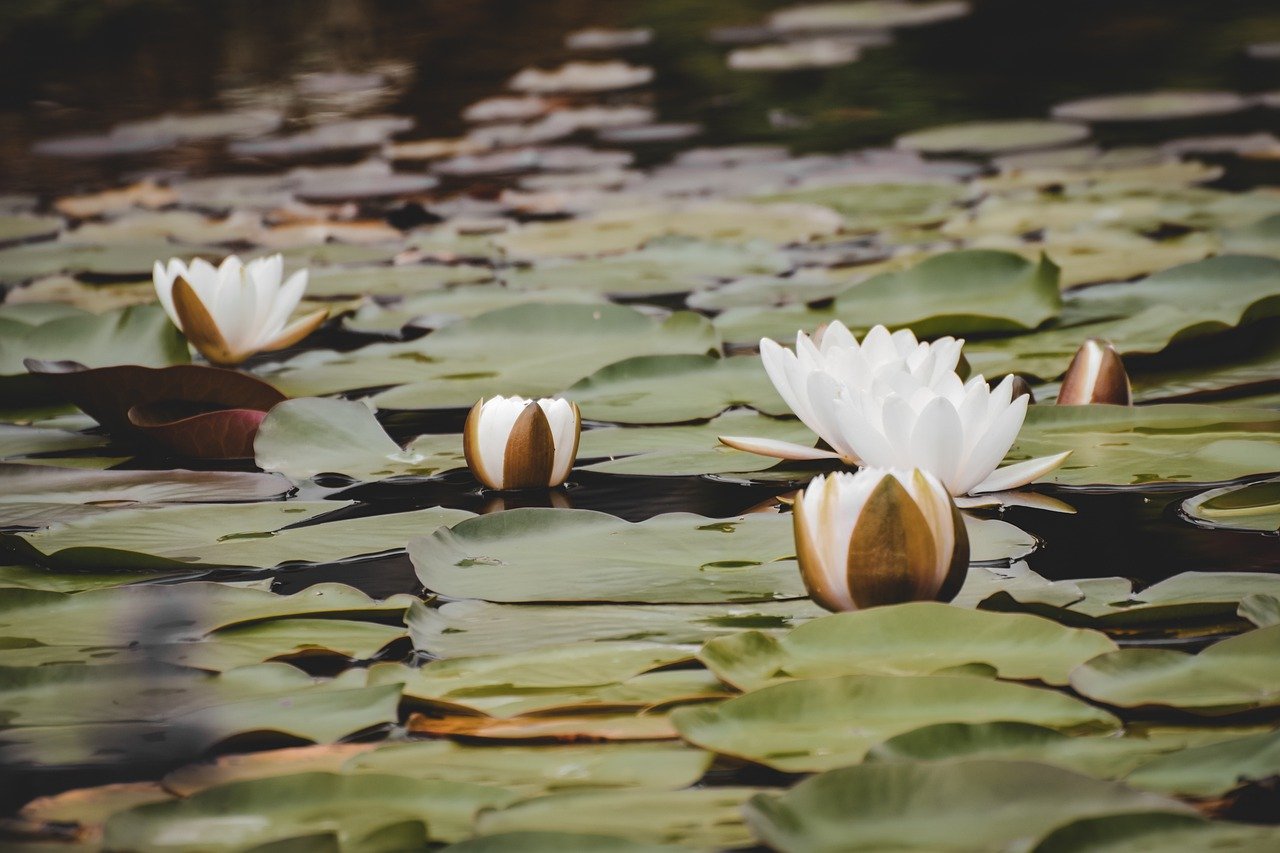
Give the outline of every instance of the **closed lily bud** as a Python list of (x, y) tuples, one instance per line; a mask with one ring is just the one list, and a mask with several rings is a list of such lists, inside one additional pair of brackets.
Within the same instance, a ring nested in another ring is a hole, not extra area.
[(162, 265), (158, 260), (153, 267), (153, 284), (162, 307), (191, 344), (215, 366), (236, 366), (256, 353), (282, 349), (300, 341), (320, 326), (328, 316), (328, 309), (321, 309), (290, 321), (306, 290), (308, 277), (304, 269), (284, 280), (282, 256), (277, 254), (243, 263), (236, 255), (228, 256), (217, 268), (198, 258), (187, 264), (175, 258)]
[(865, 468), (853, 474), (839, 473), (815, 478), (794, 503), (793, 518), (796, 554), (804, 583), (815, 603), (831, 611), (850, 611), (874, 606), (924, 600), (948, 601), (958, 593), (966, 575), (969, 561), (969, 541), (964, 523), (949, 492), (936, 477), (924, 472)]
[(1095, 403), (1103, 403), (1128, 406), (1133, 404), (1130, 381), (1119, 353), (1110, 342), (1099, 339), (1088, 339), (1077, 351), (1064, 377), (1057, 398), (1057, 405), (1081, 405)]
[(464, 429), (464, 454), (471, 472), (484, 485), (497, 490), (511, 490), (556, 487), (565, 481), (576, 458), (581, 426), (581, 414), (576, 404), (562, 399), (545, 398), (534, 401), (516, 396), (499, 397), (478, 401), (468, 415)]

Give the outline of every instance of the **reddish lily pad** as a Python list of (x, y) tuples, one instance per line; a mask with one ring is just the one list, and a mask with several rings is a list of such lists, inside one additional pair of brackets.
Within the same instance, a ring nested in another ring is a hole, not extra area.
[(237, 371), (199, 365), (178, 365), (159, 369), (130, 365), (91, 369), (77, 363), (26, 360), (26, 367), (116, 436), (145, 437), (161, 443), (180, 454), (200, 458), (236, 458), (253, 456), (253, 439), (266, 412), (287, 397), (265, 381)]

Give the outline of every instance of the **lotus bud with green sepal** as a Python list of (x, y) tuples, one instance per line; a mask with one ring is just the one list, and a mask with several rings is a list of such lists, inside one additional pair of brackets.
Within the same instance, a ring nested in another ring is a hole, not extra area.
[(1063, 379), (1057, 398), (1057, 405), (1082, 405), (1100, 403), (1129, 406), (1133, 404), (1130, 380), (1120, 355), (1110, 342), (1102, 339), (1088, 339), (1077, 351)]
[(469, 467), (475, 477), (487, 487), (498, 490), (512, 490), (557, 487), (565, 481), (575, 461), (581, 429), (581, 414), (576, 404), (563, 399), (544, 398), (535, 401), (517, 396), (507, 397), (499, 396), (477, 402), (468, 415), (464, 429), (464, 454)]
[(186, 335), (188, 342), (212, 364), (225, 367), (239, 365), (256, 353), (283, 349), (300, 341), (317, 329), (327, 317), (328, 309), (321, 309), (290, 321), (306, 290), (309, 275), (303, 269), (284, 279), (282, 256), (278, 254), (244, 263), (238, 256), (229, 256), (217, 267), (198, 257), (188, 264), (174, 257), (165, 264), (157, 261), (153, 268), (153, 281), (159, 301), (175, 325)]
[(839, 612), (911, 601), (935, 600), (948, 601), (958, 593), (967, 573), (970, 549), (965, 525), (949, 492), (935, 476), (918, 470), (864, 468), (856, 473), (836, 473), (815, 478), (797, 498), (792, 509), (796, 554), (804, 584), (815, 602), (826, 609)]

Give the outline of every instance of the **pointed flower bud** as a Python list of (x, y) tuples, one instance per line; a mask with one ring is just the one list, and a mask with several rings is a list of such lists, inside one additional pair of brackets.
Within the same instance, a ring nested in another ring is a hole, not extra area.
[(1130, 381), (1120, 355), (1109, 341), (1098, 339), (1088, 339), (1077, 351), (1063, 379), (1057, 399), (1057, 405), (1081, 405), (1095, 403), (1102, 403), (1128, 406), (1133, 404)]
[(815, 478), (794, 503), (793, 520), (797, 559), (804, 582), (814, 602), (831, 611), (847, 611), (917, 600), (949, 600), (957, 594), (966, 576), (969, 560), (969, 543), (964, 523), (947, 489), (936, 477), (918, 470), (890, 470), (865, 468), (854, 474), (840, 473)]
[(562, 399), (545, 398), (535, 401), (515, 396), (499, 397), (478, 401), (468, 415), (464, 428), (464, 454), (471, 472), (484, 485), (497, 490), (511, 490), (556, 487), (565, 481), (576, 459), (581, 426), (581, 414), (576, 404)]
[(290, 317), (300, 302), (307, 286), (307, 273), (304, 269), (284, 280), (282, 256), (278, 254), (244, 263), (236, 256), (229, 256), (216, 268), (199, 257), (188, 265), (175, 258), (166, 265), (156, 262), (153, 269), (153, 282), (162, 307), (192, 345), (213, 364), (220, 366), (236, 366), (258, 352), (283, 349), (303, 339), (323, 323), (329, 312), (324, 308), (290, 322)]

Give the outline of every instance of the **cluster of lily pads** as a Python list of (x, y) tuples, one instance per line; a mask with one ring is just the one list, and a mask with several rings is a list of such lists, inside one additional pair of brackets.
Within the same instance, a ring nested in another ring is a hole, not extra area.
[[(522, 850), (1036, 850), (1273, 850), (1280, 837), (1248, 804), (1272, 801), (1280, 764), (1280, 578), (1267, 571), (1183, 572), (1141, 589), (1127, 577), (1044, 578), (1030, 566), (1043, 543), (999, 516), (999, 505), (1070, 509), (1076, 494), (1131, 491), (1170, 505), (1171, 524), (1260, 539), (1280, 530), (1280, 347), (1280, 192), (1207, 187), (1238, 161), (1265, 163), (1280, 146), (1265, 133), (1110, 149), (1088, 143), (1095, 126), (1273, 108), (1265, 96), (1172, 92), (1061, 105), (1053, 118), (922, 129), (885, 150), (798, 155), (770, 146), (693, 148), (641, 169), (632, 152), (696, 134), (699, 128), (656, 121), (647, 66), (598, 54), (645, 49), (649, 30), (586, 30), (566, 42), (589, 58), (514, 76), (513, 91), (469, 107), (465, 136), (422, 139), (351, 80), (297, 80), (302, 96), (347, 92), (341, 119), (298, 126), (262, 111), (167, 117), (39, 147), (49, 157), (132, 156), (212, 141), (245, 166), (243, 174), (156, 178), (57, 200), (0, 199), (0, 381), (6, 393), (0, 435), (0, 765), (30, 799), (0, 829), (13, 850)], [(879, 33), (965, 14), (965, 3), (863, 2), (781, 10), (726, 61), (763, 72), (783, 49), (830, 57), (876, 43)], [(631, 520), (575, 505), (606, 489), (660, 497)], [(683, 511), (694, 486), (734, 507), (724, 518)], [(924, 474), (835, 471), (863, 461)]]

